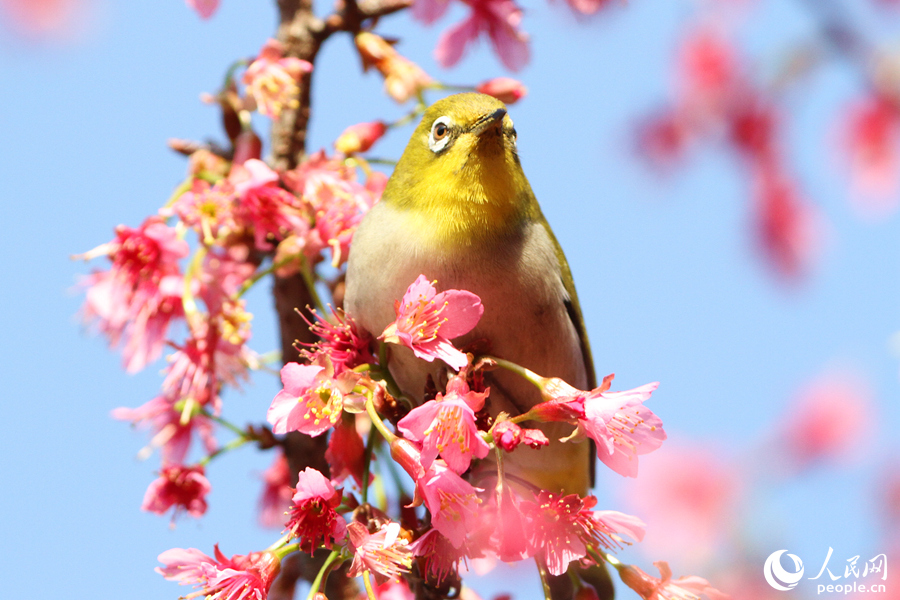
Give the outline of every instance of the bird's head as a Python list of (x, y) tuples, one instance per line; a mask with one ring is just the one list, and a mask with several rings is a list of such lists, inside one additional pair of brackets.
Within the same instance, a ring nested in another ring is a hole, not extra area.
[(531, 215), (536, 206), (533, 194), (521, 167), (516, 149), (516, 132), (504, 104), (493, 97), (476, 93), (465, 93), (446, 97), (429, 107), (412, 136), (385, 190), (384, 199), (406, 209), (418, 211), (426, 218), (435, 220), (446, 235), (472, 236), (500, 231)]

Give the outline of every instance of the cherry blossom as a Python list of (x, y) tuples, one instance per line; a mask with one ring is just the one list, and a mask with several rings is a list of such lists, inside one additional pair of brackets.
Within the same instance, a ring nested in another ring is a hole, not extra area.
[(182, 408), (184, 404), (165, 396), (158, 396), (136, 409), (126, 408), (117, 408), (112, 411), (112, 417), (119, 420), (131, 421), (133, 425), (147, 425), (153, 430), (150, 448), (160, 448), (163, 463), (181, 464), (186, 456), (195, 433), (199, 435), (207, 452), (214, 452), (217, 446), (213, 433), (213, 421), (198, 411), (199, 404), (187, 412)]
[(592, 495), (581, 499), (577, 494), (563, 495), (540, 491), (533, 501), (523, 500), (520, 504), (521, 512), (529, 522), (528, 530), (532, 536), (530, 542), (535, 552), (539, 552), (551, 574), (560, 575), (566, 571), (570, 562), (586, 557), (588, 545), (607, 548), (620, 545), (620, 533), (626, 534), (639, 542), (644, 536), (644, 524), (638, 518), (613, 511), (591, 511), (598, 501)]
[(424, 572), (438, 587), (446, 578), (458, 575), (458, 569), (460, 561), (465, 555), (466, 545), (458, 548), (445, 536), (436, 529), (430, 529), (409, 546), (411, 550), (417, 558), (417, 562), (420, 566), (420, 572)]
[(468, 534), (475, 529), (478, 515), (478, 507), (481, 502), (476, 493), (482, 490), (471, 485), (450, 469), (441, 461), (434, 461), (427, 470), (424, 475), (416, 481), (416, 495), (423, 500), (431, 515), (433, 527), (446, 537), (454, 547), (459, 548), (464, 544)]
[(173, 205), (161, 213), (165, 215), (175, 214), (187, 225), (195, 229), (205, 243), (209, 244), (216, 240), (220, 235), (225, 236), (237, 230), (238, 226), (235, 220), (234, 211), (236, 198), (233, 184), (229, 180), (224, 179), (211, 186), (207, 181), (200, 179), (193, 179), (191, 190), (180, 195)]
[(206, 496), (211, 490), (211, 486), (205, 475), (203, 466), (188, 467), (181, 465), (169, 465), (163, 467), (158, 478), (151, 483), (146, 492), (141, 508), (146, 511), (162, 515), (174, 506), (173, 520), (179, 513), (183, 511), (196, 518), (201, 517), (207, 510)]
[(311, 554), (319, 547), (332, 548), (332, 542), (339, 543), (346, 537), (347, 529), (344, 518), (334, 511), (341, 504), (341, 491), (335, 489), (329, 480), (316, 469), (309, 467), (299, 473), (296, 491), (292, 498), (293, 504), (290, 509), (288, 522), (285, 527), (295, 537), (300, 538), (300, 547)]
[(249, 66), (244, 74), (243, 81), (247, 86), (247, 93), (255, 100), (259, 113), (274, 119), (286, 108), (294, 109), (299, 105), (299, 92), (298, 81), (301, 76), (312, 71), (312, 63), (293, 57), (284, 57), (284, 51), (281, 43), (273, 39), (268, 39), (259, 55)]
[(446, 31), (441, 36), (435, 49), (435, 57), (442, 66), (447, 67), (453, 66), (461, 59), (467, 48), (483, 34), (489, 37), (496, 53), (505, 66), (514, 71), (520, 70), (529, 60), (528, 36), (520, 28), (522, 12), (513, 0), (463, 0), (471, 9), (469, 17)]
[(288, 363), (280, 370), (284, 389), (276, 395), (267, 413), (267, 419), (273, 426), (273, 433), (282, 434), (292, 431), (298, 431), (313, 436), (320, 435), (332, 427), (341, 417), (345, 396), (350, 394), (356, 383), (358, 376), (352, 372), (345, 372), (335, 377), (333, 365), (328, 357), (324, 355), (314, 365), (302, 365), (295, 363)]
[(807, 383), (797, 392), (790, 405), (788, 414), (781, 420), (778, 433), (781, 444), (798, 466), (805, 467), (817, 462), (850, 456), (865, 437), (865, 432), (876, 417), (873, 405), (871, 388), (862, 376), (852, 371), (824, 371)]
[(348, 574), (353, 577), (361, 575), (367, 571), (374, 573), (377, 583), (382, 584), (389, 580), (397, 579), (401, 574), (409, 572), (413, 560), (413, 556), (406, 539), (400, 536), (401, 528), (399, 523), (392, 522), (383, 524), (375, 533), (370, 533), (362, 523), (352, 522), (347, 525), (350, 542), (354, 555)]
[(187, 5), (198, 13), (204, 19), (210, 18), (218, 8), (219, 4), (219, 0), (186, 0)]
[(527, 88), (523, 83), (515, 79), (504, 77), (498, 77), (486, 81), (476, 86), (476, 91), (492, 96), (498, 99), (508, 105), (512, 104), (523, 98), (527, 93)]
[(389, 343), (401, 344), (413, 350), (416, 356), (430, 362), (437, 358), (458, 370), (467, 364), (466, 355), (452, 346), (449, 340), (469, 332), (475, 327), (484, 310), (479, 298), (470, 292), (459, 290), (449, 290), (437, 293), (435, 287), (421, 274), (409, 287), (402, 300), (395, 304), (397, 319), (386, 328), (379, 338)]
[(242, 165), (234, 165), (229, 176), (239, 200), (235, 209), (235, 219), (239, 224), (253, 232), (256, 248), (260, 250), (268, 250), (272, 249), (271, 239), (280, 239), (291, 233), (305, 233), (310, 227), (300, 209), (298, 199), (278, 184), (279, 179), (278, 174), (261, 161), (256, 159), (249, 159)]
[(513, 451), (519, 444), (523, 443), (535, 449), (549, 445), (550, 441), (542, 431), (538, 429), (523, 429), (518, 425), (507, 420), (497, 423), (493, 428), (493, 435), (495, 443), (506, 451), (509, 452)]
[(326, 355), (331, 359), (336, 375), (359, 366), (376, 361), (371, 349), (372, 338), (366, 331), (360, 328), (354, 319), (340, 308), (336, 309), (332, 308), (330, 320), (325, 318), (314, 311), (315, 323), (310, 324), (310, 331), (320, 339), (308, 348), (301, 349), (301, 355), (310, 362), (314, 361), (318, 355)]
[(483, 458), (490, 452), (490, 447), (482, 438), (476, 426), (475, 413), (483, 408), (488, 392), (478, 393), (466, 389), (463, 393), (453, 391), (445, 395), (439, 393), (435, 400), (428, 401), (409, 412), (397, 425), (399, 430), (409, 439), (422, 443), (422, 464), (427, 470), (439, 454), (451, 469), (460, 475), (468, 469), (472, 458)]
[(356, 34), (355, 39), (356, 46), (366, 70), (373, 66), (384, 76), (385, 90), (397, 103), (403, 103), (417, 95), (424, 89), (434, 84), (433, 80), (417, 65), (401, 55), (385, 40), (374, 33), (364, 31)]
[(627, 565), (619, 567), (621, 580), (645, 600), (698, 600), (701, 594), (712, 600), (727, 600), (728, 596), (712, 587), (707, 580), (695, 576), (681, 577), (675, 581), (671, 579), (671, 571), (666, 561), (658, 561), (653, 563), (659, 569), (661, 577), (656, 578), (649, 575), (637, 567)]
[(109, 271), (96, 271), (84, 279), (87, 290), (83, 312), (87, 321), (97, 321), (98, 327), (109, 339), (111, 345), (123, 344), (123, 354), (126, 370), (132, 373), (138, 371), (161, 355), (170, 323), (183, 315), (181, 297), (184, 287), (178, 260), (188, 255), (188, 244), (179, 238), (174, 228), (169, 227), (158, 217), (149, 217), (137, 230), (120, 224), (116, 229), (116, 239), (82, 255), (86, 260), (106, 255), (113, 263)]
[(542, 379), (542, 393), (546, 401), (533, 407), (529, 414), (533, 418), (545, 421), (563, 421), (578, 425), (574, 437), (586, 436), (596, 441), (598, 458), (619, 474), (630, 477), (637, 477), (638, 456), (659, 448), (667, 436), (658, 417), (642, 405), (659, 385), (655, 382), (624, 392), (608, 392), (613, 376), (606, 377), (600, 386), (589, 392), (581, 391), (556, 378)]
[(205, 596), (206, 600), (265, 600), (274, 579), (280, 569), (280, 560), (274, 553), (266, 551), (234, 556), (228, 560), (215, 545), (215, 560), (195, 548), (185, 549), (177, 548), (166, 551), (159, 555), (158, 560), (165, 565), (154, 570), (168, 579), (178, 582), (182, 585), (194, 585), (199, 591), (189, 596)]
[[(716, 555), (717, 545), (734, 525), (742, 490), (738, 468), (717, 448), (683, 444), (669, 447), (648, 458), (641, 467), (641, 476), (621, 487), (623, 498), (648, 523), (648, 532), (643, 544), (647, 551), (660, 555), (678, 556), (691, 564), (700, 564)], [(682, 542), (685, 538), (693, 540), (688, 548)]]
[(850, 164), (855, 205), (865, 216), (880, 216), (891, 212), (897, 208), (897, 191), (900, 186), (900, 150), (898, 136), (900, 132), (900, 111), (895, 100), (883, 94), (876, 94), (856, 103), (849, 109), (844, 126), (844, 145)]

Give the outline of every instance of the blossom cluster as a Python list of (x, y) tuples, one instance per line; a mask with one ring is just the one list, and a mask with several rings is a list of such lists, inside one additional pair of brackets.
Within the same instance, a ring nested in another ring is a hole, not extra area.
[[(500, 359), (476, 361), (453, 346), (452, 340), (474, 329), (483, 311), (479, 297), (465, 290), (437, 290), (434, 284), (421, 275), (396, 304), (396, 318), (375, 341), (356, 325), (352, 315), (336, 310), (311, 325), (321, 340), (303, 352), (304, 363), (286, 363), (281, 372), (283, 386), (267, 412), (274, 434), (297, 432), (311, 436), (329, 435), (327, 458), (330, 476), (309, 466), (297, 474), (295, 486), (287, 482), (283, 457), (276, 460), (265, 513), (275, 518), (273, 507), (284, 502), (282, 522), (285, 535), (270, 551), (279, 556), (298, 550), (311, 553), (320, 548), (331, 550), (334, 561), (350, 561), (349, 576), (374, 577), (379, 590), (408, 590), (402, 576), (416, 569), (435, 590), (460, 582), (460, 566), (470, 559), (493, 557), (510, 562), (534, 557), (549, 575), (563, 575), (573, 564), (579, 569), (607, 561), (623, 573), (623, 580), (644, 597), (688, 597), (689, 590), (713, 599), (726, 597), (698, 577), (671, 580), (666, 563), (660, 563), (663, 579), (654, 579), (636, 567), (623, 566), (607, 553), (643, 538), (645, 526), (639, 518), (611, 510), (597, 510), (594, 496), (541, 489), (520, 480), (507, 479), (502, 468), (488, 486), (478, 479), (472, 467), (493, 453), (513, 453), (522, 442), (537, 448), (554, 443), (576, 443), (579, 438), (593, 439), (598, 457), (620, 475), (636, 476), (639, 456), (660, 447), (666, 436), (659, 418), (645, 406), (657, 383), (622, 392), (611, 392), (612, 375), (593, 391), (579, 390), (556, 378), (544, 378)], [(445, 363), (449, 379), (444, 389), (417, 406), (402, 411), (388, 372), (378, 362), (372, 349), (375, 343), (405, 345), (421, 360)], [(478, 373), (489, 365), (515, 369), (540, 389), (544, 399), (524, 415), (490, 415), (485, 409), (491, 390), (482, 386)], [(376, 506), (367, 500), (374, 466), (358, 431), (375, 428), (379, 435), (369, 438), (370, 449), (382, 460), (392, 460), (409, 475), (410, 497), (401, 492), (401, 504), (411, 499), (400, 520), (390, 517), (387, 505)], [(184, 566), (186, 549), (161, 554), (163, 576), (214, 594), (218, 580), (204, 569), (210, 560), (198, 552), (192, 566)], [(566, 439), (552, 441), (528, 423), (569, 422), (576, 431)], [(243, 577), (254, 582), (262, 580), (252, 568)], [(410, 513), (408, 509), (422, 506), (426, 513)], [(289, 493), (271, 493), (276, 485)]]
[[(147, 490), (142, 508), (157, 513), (204, 515), (211, 486), (205, 475), (205, 462), (222, 451), (215, 436), (219, 422), (240, 434), (234, 445), (255, 439), (252, 430), (243, 431), (222, 421), (222, 397), (225, 387), (237, 388), (262, 361), (249, 346), (252, 319), (242, 295), (261, 277), (275, 271), (282, 277), (303, 273), (314, 278), (317, 264), (328, 262), (337, 269), (346, 262), (351, 238), (362, 217), (380, 197), (386, 177), (369, 169), (363, 182), (358, 179), (356, 165), (343, 155), (328, 156), (324, 151), (313, 154), (294, 169), (275, 171), (260, 159), (261, 145), (246, 142), (257, 138), (249, 125), (232, 139), (233, 151), (216, 153), (205, 147), (190, 152), (188, 177), (165, 206), (137, 227), (118, 226), (114, 239), (80, 256), (87, 260), (106, 258), (109, 266), (84, 276), (85, 302), (82, 311), (85, 321), (107, 338), (111, 346), (121, 348), (125, 369), (134, 374), (168, 353), (160, 394), (139, 408), (117, 408), (113, 417), (151, 430), (151, 441), (142, 456), (159, 449), (162, 462), (158, 477)], [(253, 108), (270, 116), (292, 103), (297, 91), (296, 80), (310, 68), (280, 55), (278, 43), (270, 40), (246, 69), (244, 95), (236, 105), (241, 113)], [(188, 461), (192, 442), (199, 439), (206, 456), (194, 464)]]
[(820, 240), (819, 219), (813, 206), (804, 199), (786, 165), (780, 143), (782, 120), (777, 103), (769, 93), (753, 81), (737, 50), (728, 40), (727, 34), (712, 26), (691, 31), (686, 37), (677, 56), (675, 97), (672, 103), (644, 120), (638, 135), (641, 153), (659, 166), (668, 167), (684, 156), (687, 150), (701, 140), (721, 139), (733, 149), (750, 174), (753, 204), (754, 228), (759, 246), (778, 273), (793, 278), (808, 270)]
[[(251, 111), (275, 119), (296, 108), (313, 65), (286, 54), (281, 43), (269, 39), (255, 59), (235, 63), (219, 95), (208, 98), (222, 108), (229, 149), (174, 141), (171, 146), (189, 156), (188, 176), (165, 205), (137, 228), (118, 226), (113, 240), (82, 255), (87, 260), (106, 258), (110, 264), (85, 276), (84, 318), (122, 352), (128, 372), (140, 371), (169, 351), (160, 393), (141, 407), (114, 409), (113, 417), (151, 430), (151, 441), (141, 456), (159, 450), (162, 466), (144, 495), (143, 510), (199, 518), (206, 512), (212, 485), (205, 475), (209, 461), (248, 442), (280, 449), (265, 474), (259, 521), (282, 529), (282, 537), (266, 550), (227, 557), (216, 546), (212, 556), (195, 549), (172, 549), (159, 555), (163, 577), (196, 588), (190, 595), (222, 600), (265, 599), (286, 555), (331, 551), (316, 586), (341, 562), (351, 577), (362, 576), (372, 599), (376, 588), (401, 594), (407, 574), (442, 593), (461, 588), (461, 567), (471, 559), (536, 560), (544, 577), (571, 573), (578, 586), (589, 587), (577, 573), (606, 563), (629, 575), (638, 593), (680, 594), (665, 572), (660, 580), (622, 570), (611, 552), (644, 538), (645, 524), (635, 516), (598, 508), (595, 496), (543, 488), (503, 468), (504, 454), (590, 440), (599, 460), (621, 475), (635, 478), (640, 457), (659, 448), (666, 438), (661, 420), (645, 406), (658, 384), (613, 393), (611, 375), (597, 389), (581, 390), (498, 357), (464, 353), (452, 341), (474, 330), (484, 311), (480, 298), (468, 290), (440, 289), (420, 275), (396, 303), (396, 318), (377, 337), (359, 327), (351, 314), (321, 304), (317, 289), (337, 298), (356, 227), (380, 197), (387, 180), (362, 157), (393, 127), (413, 119), (423, 111), (422, 93), (440, 85), (371, 30), (353, 34), (363, 65), (382, 74), (386, 92), (401, 104), (416, 97), (416, 108), (395, 123), (376, 121), (350, 126), (336, 139), (331, 157), (324, 150), (308, 155), (294, 168), (275, 169), (262, 160), (262, 142), (253, 130)], [(223, 398), (226, 388), (237, 388), (268, 360), (250, 349), (252, 319), (243, 294), (269, 276), (302, 278), (316, 306), (303, 313), (317, 342), (298, 346), (297, 362), (283, 356), (282, 385), (266, 412), (267, 426), (236, 427), (224, 418)], [(526, 36), (518, 29), (520, 11), (512, 0), (467, 2), (473, 16), (447, 35), (456, 39), (444, 50), (459, 53), (469, 39), (486, 32), (509, 67), (527, 60)], [(540, 401), (522, 414), (495, 413), (483, 373), (499, 367), (514, 372), (538, 388)], [(419, 398), (406, 397), (394, 382), (386, 361), (388, 345), (405, 346), (415, 359), (431, 363), (443, 376)], [(298, 435), (327, 440), (323, 468), (292, 468), (286, 440)], [(513, 103), (526, 93), (514, 79), (495, 78), (472, 88)], [(564, 423), (572, 434), (562, 439), (549, 439), (541, 423)], [(443, 9), (420, 1), (416, 10), (435, 20)], [(222, 446), (216, 438), (223, 428), (237, 436)], [(206, 17), (215, 10), (216, 2), (194, 4)], [(693, 589), (715, 599), (718, 592), (705, 583)], [(603, 3), (580, 2), (575, 9), (589, 13)], [(385, 481), (397, 480), (396, 498), (385, 492)], [(204, 455), (195, 461), (190, 449), (199, 439)]]

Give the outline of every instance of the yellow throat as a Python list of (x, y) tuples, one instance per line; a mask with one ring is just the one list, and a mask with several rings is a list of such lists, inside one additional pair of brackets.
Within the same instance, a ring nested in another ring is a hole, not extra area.
[(516, 132), (502, 102), (487, 95), (468, 93), (451, 96), (435, 103), (426, 111), (403, 154), (385, 190), (382, 201), (412, 213), (415, 226), (427, 233), (436, 242), (444, 244), (468, 244), (486, 237), (499, 236), (527, 220), (537, 218), (540, 212), (532, 191), (522, 170), (516, 150)]

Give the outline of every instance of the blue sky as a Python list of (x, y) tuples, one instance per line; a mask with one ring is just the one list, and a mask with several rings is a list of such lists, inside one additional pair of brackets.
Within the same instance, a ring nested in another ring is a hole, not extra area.
[[(795, 391), (832, 364), (857, 369), (873, 387), (877, 410), (862, 451), (851, 462), (813, 471), (797, 481), (760, 492), (750, 500), (749, 524), (779, 523), (777, 530), (753, 532), (761, 553), (788, 547), (801, 556), (820, 556), (832, 545), (836, 556), (873, 555), (879, 546), (873, 488), (887, 457), (897, 455), (898, 362), (887, 341), (900, 326), (897, 216), (874, 224), (857, 218), (847, 203), (847, 177), (836, 165), (831, 135), (836, 113), (861, 91), (854, 73), (839, 63), (828, 64), (783, 101), (791, 118), (784, 133), (788, 161), (807, 195), (829, 220), (829, 238), (820, 260), (801, 286), (784, 286), (768, 271), (752, 245), (747, 179), (736, 159), (713, 145), (698, 151), (672, 177), (662, 178), (635, 159), (631, 134), (639, 116), (664, 103), (670, 90), (672, 53), (697, 6), (685, 2), (657, 3), (636, 0), (615, 5), (595, 18), (576, 19), (562, 2), (527, 4), (523, 25), (532, 37), (532, 61), (518, 76), (530, 87), (530, 96), (512, 108), (523, 166), (572, 267), (600, 373), (616, 372), (619, 390), (660, 380), (652, 401), (673, 441), (708, 440), (729, 456), (747, 455), (771, 431)], [(226, 0), (211, 21), (202, 22), (178, 0), (151, 4), (98, 2), (96, 27), (81, 44), (26, 44), (7, 31), (0, 34), (0, 74), (5, 82), (0, 117), (3, 145), (0, 168), (7, 227), (0, 240), (5, 328), (0, 374), (6, 394), (3, 408), (0, 519), (4, 587), (9, 597), (29, 597), (172, 598), (187, 592), (153, 573), (157, 554), (171, 547), (223, 548), (227, 555), (261, 549), (276, 537), (254, 525), (259, 476), (270, 458), (248, 447), (209, 467), (213, 488), (209, 512), (200, 522), (184, 518), (171, 530), (167, 518), (140, 512), (140, 501), (158, 463), (134, 458), (146, 439), (108, 416), (113, 407), (139, 405), (156, 395), (159, 363), (134, 377), (123, 373), (117, 356), (79, 325), (77, 275), (89, 269), (68, 257), (110, 239), (115, 224), (136, 225), (161, 205), (184, 176), (185, 162), (165, 147), (166, 138), (221, 138), (216, 111), (198, 101), (200, 92), (214, 92), (232, 59), (254, 55), (273, 30), (274, 9), (252, 0)], [(348, 37), (326, 44), (316, 70), (309, 149), (325, 148), (350, 123), (400, 117), (404, 112), (383, 95), (377, 74), (363, 74)], [(422, 28), (403, 15), (384, 19), (376, 31), (402, 38), (398, 49), (438, 78), (451, 83), (474, 83), (505, 73), (484, 42), (449, 72), (439, 68), (430, 56), (439, 32), (465, 15), (458, 6), (433, 28)], [(772, 68), (783, 50), (814, 31), (802, 4), (759, 1), (736, 36), (762, 73)], [(235, 422), (261, 421), (279, 384), (262, 373), (242, 393), (228, 393), (225, 412)], [(259, 288), (248, 299), (255, 316), (253, 346), (260, 353), (274, 348), (277, 339), (267, 291)], [(858, 19), (878, 40), (890, 40), (898, 22), (880, 19), (875, 11), (859, 10)], [(378, 148), (378, 155), (399, 157), (410, 130), (392, 131)], [(602, 476), (597, 496), (616, 509), (618, 479)], [(649, 570), (651, 560), (632, 550), (628, 555)], [(536, 587), (515, 597), (538, 597)]]

